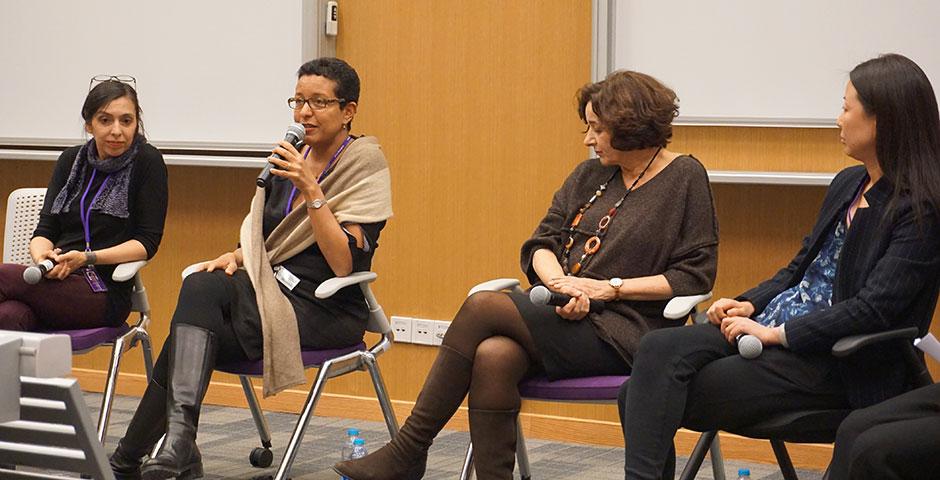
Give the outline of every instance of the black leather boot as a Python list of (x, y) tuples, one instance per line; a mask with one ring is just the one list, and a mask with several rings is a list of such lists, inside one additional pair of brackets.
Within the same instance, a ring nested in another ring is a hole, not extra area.
[(110, 465), (116, 480), (137, 480), (141, 478), (140, 470), (143, 458), (150, 453), (156, 443), (166, 430), (166, 416), (167, 394), (166, 389), (151, 379), (125, 433), (110, 458)]
[(157, 454), (142, 465), (141, 472), (143, 480), (160, 480), (170, 478), (199, 478), (203, 476), (201, 457), (195, 443), (200, 408), (215, 364), (217, 345), (213, 333), (205, 329), (185, 324), (176, 324), (174, 330), (169, 369), (169, 388), (167, 400), (167, 431), (165, 440)]

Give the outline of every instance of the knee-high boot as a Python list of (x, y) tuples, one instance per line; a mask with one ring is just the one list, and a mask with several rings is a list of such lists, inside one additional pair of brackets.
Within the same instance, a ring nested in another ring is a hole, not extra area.
[(152, 379), (146, 389), (126, 431), (109, 460), (111, 468), (117, 480), (136, 480), (141, 478), (140, 470), (143, 457), (149, 454), (156, 443), (166, 430), (166, 410), (167, 400), (166, 389)]
[(385, 446), (364, 458), (341, 462), (334, 466), (335, 471), (353, 480), (416, 480), (422, 478), (425, 471), (428, 450), (434, 438), (456, 411), (468, 391), (473, 361), (446, 345), (442, 345), (411, 414), (393, 440)]
[(518, 410), (487, 410), (470, 408), (469, 413), (470, 433), (474, 451), (474, 466), (477, 480), (511, 480), (515, 464), (517, 435)]
[(167, 430), (166, 437), (158, 453), (142, 465), (141, 472), (143, 480), (159, 480), (178, 477), (191, 478), (200, 478), (203, 474), (201, 457), (195, 443), (200, 408), (214, 367), (217, 345), (213, 333), (205, 329), (185, 324), (176, 324), (173, 334), (173, 342), (169, 367), (169, 387), (166, 407), (167, 417)]

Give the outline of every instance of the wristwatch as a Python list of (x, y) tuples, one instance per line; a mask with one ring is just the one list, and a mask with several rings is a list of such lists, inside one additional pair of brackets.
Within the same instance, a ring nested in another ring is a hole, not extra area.
[(615, 292), (615, 299), (619, 298), (620, 288), (623, 284), (623, 280), (617, 277), (613, 277), (608, 282), (610, 286), (614, 288)]
[(306, 202), (306, 207), (309, 209), (319, 209), (325, 205), (326, 205), (326, 201), (323, 199), (319, 198)]

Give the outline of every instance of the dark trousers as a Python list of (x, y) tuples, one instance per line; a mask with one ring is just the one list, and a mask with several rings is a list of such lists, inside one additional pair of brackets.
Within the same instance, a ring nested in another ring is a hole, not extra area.
[(873, 406), (855, 411), (847, 417), (838, 430), (832, 463), (830, 467), (830, 480), (893, 479), (910, 479), (933, 478), (940, 473), (940, 384), (933, 384), (907, 393)]
[(73, 274), (62, 280), (42, 279), (37, 285), (29, 285), (23, 279), (23, 272), (27, 267), (15, 264), (0, 264), (0, 330), (34, 331), (41, 330), (65, 330), (101, 327), (106, 326), (107, 294), (93, 292), (82, 274)]
[(657, 330), (644, 335), (637, 353), (631, 378), (625, 385), (626, 392), (620, 403), (626, 445), (625, 454), (625, 473), (627, 479), (660, 479), (667, 465), (674, 463), (673, 437), (680, 426), (699, 431), (718, 430), (732, 430), (752, 424), (770, 414), (814, 408), (847, 408), (848, 403), (836, 369), (836, 360), (828, 354), (797, 354), (782, 348), (766, 348), (758, 359), (748, 360), (738, 355), (736, 347), (724, 338), (717, 327), (712, 325), (695, 325)]

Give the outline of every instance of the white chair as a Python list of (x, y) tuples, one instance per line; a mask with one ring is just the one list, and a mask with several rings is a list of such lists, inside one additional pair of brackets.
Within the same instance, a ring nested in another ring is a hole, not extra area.
[[(139, 343), (143, 354), (148, 382), (151, 376), (153, 365), (151, 340), (147, 331), (150, 321), (150, 306), (139, 271), (148, 262), (137, 261), (117, 265), (111, 279), (121, 282), (134, 280), (131, 311), (139, 313), (138, 321), (131, 327), (125, 323), (117, 327), (56, 331), (70, 336), (73, 353), (82, 354), (103, 346), (112, 346), (112, 352), (97, 427), (97, 437), (103, 445), (106, 435), (122, 355)], [(4, 234), (3, 262), (25, 265), (32, 265), (32, 260), (29, 254), (29, 242), (38, 223), (46, 192), (46, 188), (23, 188), (12, 191), (8, 198)]]
[[(314, 410), (326, 383), (330, 379), (356, 371), (367, 371), (370, 375), (390, 436), (394, 438), (399, 428), (376, 358), (392, 346), (393, 333), (385, 313), (368, 285), (378, 277), (374, 272), (355, 272), (348, 276), (332, 278), (321, 283), (315, 292), (316, 298), (329, 298), (342, 288), (358, 285), (363, 294), (370, 312), (366, 330), (381, 335), (378, 341), (368, 349), (364, 342), (344, 348), (325, 350), (302, 350), (301, 355), (305, 368), (317, 368), (318, 372), (305, 401), (281, 462), (274, 477), (275, 480), (285, 480), (289, 478), (290, 470)], [(216, 370), (238, 375), (263, 446), (254, 448), (248, 457), (252, 466), (264, 468), (270, 466), (273, 460), (270, 431), (249, 377), (260, 377), (263, 372), (263, 360), (257, 360), (216, 366)], [(193, 264), (183, 271), (183, 278), (194, 272), (198, 264)]]
[[(525, 399), (577, 403), (596, 403), (605, 404), (616, 403), (620, 387), (630, 376), (612, 375), (550, 381), (544, 376), (523, 380), (519, 385), (520, 394)], [(688, 316), (698, 304), (712, 298), (710, 292), (705, 294), (675, 297), (668, 302), (664, 309), (663, 317), (676, 320)], [(523, 293), (519, 280), (512, 278), (502, 278), (484, 282), (475, 286), (469, 291), (468, 296), (481, 291), (510, 291)], [(517, 441), (516, 454), (520, 477), (524, 480), (531, 479), (531, 471), (521, 423), (517, 421)], [(724, 480), (723, 462), (717, 436), (710, 448), (714, 476), (715, 480)], [(469, 442), (460, 476), (461, 480), (472, 478), (473, 472), (473, 445)]]

